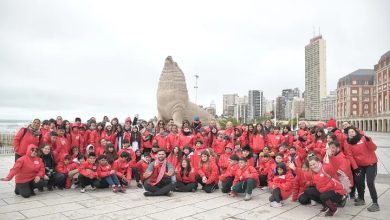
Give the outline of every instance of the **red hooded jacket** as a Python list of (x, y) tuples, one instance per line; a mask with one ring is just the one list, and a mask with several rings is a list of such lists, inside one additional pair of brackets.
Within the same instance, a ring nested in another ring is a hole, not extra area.
[[(31, 144), (36, 145), (34, 146), (39, 146), (40, 142), (40, 137), (38, 136), (34, 136), (31, 132), (29, 128), (21, 128), (14, 138), (13, 143), (15, 153), (21, 156), (25, 155), (27, 151), (28, 146)], [(25, 134), (24, 134), (25, 129), (27, 129)]]
[(182, 182), (187, 184), (190, 183), (196, 183), (195, 176), (196, 176), (196, 172), (194, 168), (192, 168), (188, 175), (189, 176), (187, 176), (184, 171), (184, 173), (182, 177), (180, 174), (180, 169), (182, 168), (178, 167), (177, 167), (175, 171), (176, 175), (176, 178), (177, 182)]
[(294, 179), (293, 190), (292, 195), (292, 199), (293, 201), (297, 201), (299, 197), (300, 196), (301, 196), (308, 187), (313, 185), (313, 176), (312, 172), (308, 171), (304, 171), (300, 168), (297, 167), (296, 171), (296, 175)]
[(207, 177), (207, 181), (206, 184), (210, 184), (214, 182), (217, 183), (219, 179), (218, 176), (219, 175), (218, 168), (215, 162), (212, 161), (210, 157), (210, 159), (207, 166), (206, 162), (205, 164), (204, 162), (200, 168), (198, 168), (197, 172), (203, 179), (203, 177)]
[(225, 150), (224, 150), (226, 145), (227, 145), (228, 142), (226, 140), (222, 139), (222, 140), (217, 138), (213, 143), (212, 146), (212, 148), (215, 153), (216, 154), (220, 156), (220, 155), (224, 154)]
[(239, 182), (249, 180), (247, 179), (252, 179), (256, 180), (256, 188), (259, 184), (259, 181), (258, 174), (256, 170), (253, 166), (246, 165), (246, 166), (242, 168), (238, 167), (238, 168), (235, 173), (234, 177), (233, 186)]
[(113, 168), (116, 172), (116, 174), (118, 177), (119, 178), (126, 178), (127, 180), (131, 180), (132, 178), (132, 171), (131, 166), (129, 161), (128, 163), (125, 159), (123, 162), (121, 158), (120, 158), (116, 160), (115, 160), (113, 164)]
[(267, 140), (267, 138), (260, 134), (257, 134), (253, 136), (253, 140), (252, 151), (254, 153), (258, 153), (262, 152), (263, 149), (266, 144)]
[(345, 154), (350, 161), (353, 169), (355, 170), (356, 169), (360, 166), (368, 166), (377, 163), (378, 161), (375, 151), (376, 151), (377, 147), (370, 137), (368, 142), (363, 135), (361, 139), (358, 143), (354, 144), (356, 145), (350, 145), (346, 140), (344, 143), (344, 150)]
[(288, 173), (284, 175), (280, 175), (274, 176), (274, 177), (272, 181), (272, 185), (268, 187), (270, 187), (271, 190), (273, 186), (277, 188), (280, 188), (282, 200), (286, 200), (292, 193), (293, 189), (294, 177), (289, 173)]
[(98, 177), (97, 170), (97, 165), (95, 164), (91, 164), (88, 160), (80, 164), (79, 169), (79, 173), (84, 176), (87, 177), (91, 176), (90, 175), (94, 178), (96, 178)]

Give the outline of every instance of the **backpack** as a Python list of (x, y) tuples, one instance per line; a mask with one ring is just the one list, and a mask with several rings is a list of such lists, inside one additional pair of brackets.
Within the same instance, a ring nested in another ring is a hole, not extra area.
[[(24, 128), (23, 134), (22, 135), (20, 139), (21, 142), (27, 132), (28, 128)], [(40, 143), (42, 138), (42, 134), (39, 134), (39, 143)]]

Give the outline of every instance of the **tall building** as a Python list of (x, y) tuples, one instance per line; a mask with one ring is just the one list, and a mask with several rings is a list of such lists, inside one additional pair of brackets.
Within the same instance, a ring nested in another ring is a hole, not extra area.
[(285, 106), (284, 97), (282, 96), (278, 96), (275, 101), (276, 103), (276, 107), (275, 111), (276, 117), (277, 120), (281, 120), (284, 119), (285, 109), (284, 110)]
[(326, 97), (322, 99), (321, 100), (321, 120), (328, 120), (331, 118), (335, 118), (336, 114), (336, 91), (330, 91), (330, 94)]
[(282, 94), (283, 100), (281, 100), (280, 107), (280, 119), (285, 119), (287, 120), (293, 118), (291, 114), (291, 107), (292, 101), (294, 97), (300, 97), (300, 92), (299, 88), (296, 88), (292, 89), (286, 89), (282, 90)]
[(303, 98), (296, 97), (295, 96), (291, 102), (291, 113), (292, 117), (290, 118), (296, 118), (298, 115), (298, 118), (304, 118), (305, 116), (305, 102)]
[[(390, 51), (388, 51), (388, 52), (381, 56), (381, 57), (378, 63), (374, 66), (376, 77), (376, 96), (374, 100), (376, 108), (375, 109), (375, 113), (382, 116), (390, 116), (390, 80)], [(383, 130), (385, 130), (385, 126), (387, 130), (390, 130), (388, 127), (389, 127), (390, 121), (389, 122), (385, 121), (387, 122), (383, 122)]]
[(321, 99), (326, 97), (327, 93), (326, 76), (326, 43), (324, 39), (320, 35), (311, 39), (309, 44), (305, 46), (305, 109), (305, 113), (306, 119), (311, 120), (318, 120), (320, 117), (320, 103)]
[(346, 119), (355, 117), (359, 117), (373, 115), (374, 109), (374, 88), (375, 74), (374, 70), (370, 69), (359, 69), (343, 77), (338, 80), (337, 90), (336, 105), (336, 118), (340, 120), (341, 119)]
[(242, 96), (244, 97), (239, 97), (235, 112), (235, 117), (237, 120), (238, 121), (242, 123), (247, 123), (248, 121), (248, 96)]
[(216, 105), (214, 101), (213, 100), (210, 104), (210, 106), (205, 108), (206, 111), (213, 116), (216, 116)]
[(226, 117), (234, 117), (234, 109), (238, 102), (238, 94), (224, 94), (223, 97), (223, 115)]
[(248, 116), (249, 120), (254, 120), (252, 119), (258, 118), (264, 115), (265, 111), (265, 101), (262, 90), (249, 90), (248, 95)]

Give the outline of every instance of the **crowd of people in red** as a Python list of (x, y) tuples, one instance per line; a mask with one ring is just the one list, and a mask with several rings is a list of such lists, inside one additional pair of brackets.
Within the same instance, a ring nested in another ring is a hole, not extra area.
[(156, 125), (151, 121), (139, 120), (137, 115), (132, 119), (127, 117), (123, 126), (116, 117), (110, 121), (105, 116), (102, 122), (97, 123), (95, 118), (91, 118), (85, 123), (78, 117), (72, 123), (59, 116), (55, 119), (41, 121), (37, 118), (26, 128), (21, 128), (14, 138), (15, 164), (6, 177), (0, 179), (8, 182), (15, 176), (16, 185), (14, 193), (26, 198), (35, 195), (34, 189), (51, 191), (55, 188), (66, 189), (79, 187), (83, 194), (86, 190), (86, 186), (91, 185), (92, 190), (99, 188), (111, 188), (113, 192), (125, 192), (134, 178), (137, 187), (145, 189), (145, 196), (171, 195), (172, 191), (181, 192), (195, 192), (200, 184), (206, 193), (211, 193), (221, 187), (221, 191), (235, 198), (240, 192), (245, 194), (244, 201), (251, 200), (253, 190), (258, 187), (263, 190), (270, 190), (270, 207), (281, 207), (288, 198), (305, 205), (321, 203), (326, 217), (335, 215), (339, 207), (343, 207), (348, 199), (354, 200), (355, 207), (365, 205), (364, 195), (366, 182), (373, 203), (367, 211), (379, 211), (378, 198), (375, 186), (377, 166), (376, 146), (371, 138), (366, 136), (363, 132), (344, 122), (342, 128), (337, 128), (335, 120), (331, 119), (325, 124), (321, 123), (309, 128), (306, 122), (299, 122), (299, 129), (293, 134), (289, 126), (278, 127), (268, 120), (263, 123), (234, 125), (229, 121), (222, 131), (215, 120), (209, 121), (208, 126), (204, 126), (197, 116), (192, 122), (185, 120), (179, 127), (171, 119), (167, 122), (160, 120)]

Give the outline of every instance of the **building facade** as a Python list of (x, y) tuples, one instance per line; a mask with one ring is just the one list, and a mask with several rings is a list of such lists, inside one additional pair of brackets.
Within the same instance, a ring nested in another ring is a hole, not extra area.
[(331, 118), (335, 118), (336, 114), (336, 100), (337, 98), (336, 91), (330, 91), (330, 94), (326, 97), (322, 99), (321, 100), (321, 120), (327, 121), (328, 120)]
[(239, 94), (224, 94), (223, 97), (223, 115), (226, 117), (234, 117), (234, 111), (236, 104), (237, 106), (239, 96), (237, 95)]
[(249, 90), (248, 95), (248, 119), (251, 120), (258, 118), (264, 115), (265, 111), (265, 101), (264, 97), (263, 92), (262, 90)]
[(305, 118), (305, 102), (304, 98), (294, 97), (292, 101), (291, 102), (291, 112), (292, 118)]
[(338, 125), (340, 127), (343, 121), (348, 121), (353, 125), (362, 130), (367, 131), (390, 132), (390, 105), (389, 101), (390, 89), (390, 51), (381, 56), (377, 64), (374, 65), (374, 70), (358, 70), (340, 79), (339, 80), (337, 88), (337, 102), (336, 117)]
[(321, 117), (320, 110), (320, 103), (321, 99), (326, 97), (327, 93), (326, 70), (326, 43), (321, 35), (315, 37), (311, 39), (309, 44), (305, 46), (305, 115), (306, 119), (311, 120), (317, 120)]

